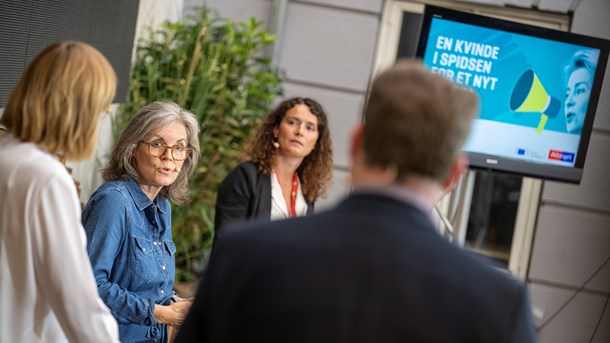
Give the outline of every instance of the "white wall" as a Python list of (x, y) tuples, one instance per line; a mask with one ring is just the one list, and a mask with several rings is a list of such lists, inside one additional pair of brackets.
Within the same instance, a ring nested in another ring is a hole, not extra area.
[[(607, 67), (586, 162), (582, 183), (578, 186), (552, 182), (545, 182), (536, 232), (529, 276), (533, 300), (544, 313), (544, 326), (540, 331), (540, 342), (610, 342), (610, 262), (610, 183), (608, 179), (610, 172), (610, 68)], [(610, 3), (606, 0), (582, 0), (574, 13), (571, 32), (610, 39), (610, 22), (607, 17), (610, 12)]]

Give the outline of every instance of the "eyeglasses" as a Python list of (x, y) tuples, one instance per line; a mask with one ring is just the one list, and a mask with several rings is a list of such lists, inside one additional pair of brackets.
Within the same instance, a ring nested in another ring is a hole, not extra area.
[(171, 155), (175, 161), (180, 161), (185, 160), (188, 156), (192, 150), (181, 145), (172, 146), (168, 146), (160, 142), (150, 142), (140, 141), (140, 143), (146, 144), (148, 148), (148, 151), (151, 156), (158, 157), (163, 156), (168, 148), (171, 152)]

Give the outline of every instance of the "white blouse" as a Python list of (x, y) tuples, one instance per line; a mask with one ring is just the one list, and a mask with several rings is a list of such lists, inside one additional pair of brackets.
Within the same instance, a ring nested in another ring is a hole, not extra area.
[(86, 237), (80, 221), (81, 209), (74, 182), (65, 168), (58, 160), (31, 143), (22, 143), (7, 132), (0, 140), (0, 342), (118, 342), (118, 327), (115, 319), (98, 295), (98, 291), (86, 250)]
[[(289, 212), (283, 194), (282, 189), (275, 171), (270, 174), (271, 180), (271, 191), (272, 195), (271, 214), (271, 219), (276, 220), (289, 218)], [(298, 183), (295, 208), (297, 217), (306, 215), (308, 207), (302, 192), (300, 179), (296, 179)]]

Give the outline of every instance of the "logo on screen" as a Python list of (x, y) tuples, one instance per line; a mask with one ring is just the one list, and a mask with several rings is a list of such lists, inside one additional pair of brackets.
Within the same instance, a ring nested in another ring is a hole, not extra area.
[(555, 160), (565, 162), (574, 162), (574, 160), (575, 154), (573, 153), (556, 150), (550, 150), (549, 152), (548, 159), (553, 160)]

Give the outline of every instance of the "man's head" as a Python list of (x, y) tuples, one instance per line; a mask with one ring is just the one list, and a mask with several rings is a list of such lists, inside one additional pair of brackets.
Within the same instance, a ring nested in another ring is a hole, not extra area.
[(478, 99), (475, 93), (460, 87), (443, 77), (435, 74), (424, 68), (420, 61), (400, 61), (391, 68), (378, 75), (373, 82), (365, 112), (365, 119), (362, 131), (355, 136), (354, 149), (360, 149), (362, 162), (366, 168), (373, 168), (393, 171), (394, 182), (405, 182), (410, 176), (415, 176), (443, 184), (452, 172), (466, 138), (469, 133), (473, 117), (478, 113)]

